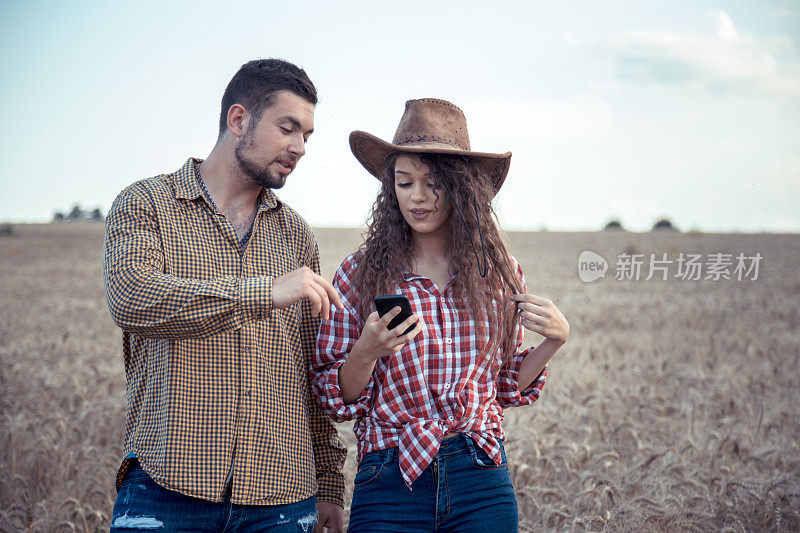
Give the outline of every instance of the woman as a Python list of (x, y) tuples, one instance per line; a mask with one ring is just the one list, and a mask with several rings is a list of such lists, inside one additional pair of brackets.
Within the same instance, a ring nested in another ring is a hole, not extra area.
[[(392, 144), (364, 132), (353, 132), (350, 137), (351, 150), (364, 167), (382, 182), (362, 248), (344, 260), (332, 281), (342, 297), (344, 310), (332, 309), (331, 319), (322, 322), (312, 369), (313, 388), (321, 407), (337, 422), (356, 419), (354, 430), (358, 440), (358, 468), (351, 510), (349, 531), (517, 531), (517, 506), (503, 447), (502, 408), (533, 403), (544, 385), (547, 361), (566, 340), (570, 326), (550, 300), (527, 294), (521, 268), (505, 248), (494, 220), (491, 201), (507, 175), (511, 154), (471, 152), (465, 118), (460, 108), (440, 99), (409, 100)], [(374, 308), (374, 296), (403, 293), (410, 301), (415, 314), (390, 331), (386, 325), (400, 310), (399, 306), (380, 318)], [(525, 327), (546, 337), (535, 349), (520, 350)]]

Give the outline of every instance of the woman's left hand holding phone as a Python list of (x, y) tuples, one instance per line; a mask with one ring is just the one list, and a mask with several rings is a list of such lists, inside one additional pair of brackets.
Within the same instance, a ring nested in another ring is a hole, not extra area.
[[(401, 308), (397, 306), (381, 317), (376, 311), (369, 315), (359, 338), (353, 346), (346, 361), (339, 369), (339, 383), (345, 403), (353, 403), (364, 389), (370, 380), (376, 361), (382, 357), (394, 354), (421, 332), (421, 322), (415, 313), (391, 330), (386, 327), (395, 316), (401, 312)], [(408, 333), (402, 334), (406, 329), (414, 324), (415, 328)]]

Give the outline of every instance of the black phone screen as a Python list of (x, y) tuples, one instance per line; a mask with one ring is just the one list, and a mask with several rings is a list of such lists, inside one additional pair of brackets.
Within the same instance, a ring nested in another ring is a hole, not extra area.
[[(384, 296), (378, 296), (374, 298), (376, 309), (380, 316), (382, 316), (398, 305), (401, 309), (401, 312), (391, 320), (387, 327), (390, 330), (396, 327), (412, 315), (412, 311), (410, 303), (408, 299), (405, 295), (388, 295)], [(411, 324), (403, 334), (408, 333), (413, 330), (416, 324)]]

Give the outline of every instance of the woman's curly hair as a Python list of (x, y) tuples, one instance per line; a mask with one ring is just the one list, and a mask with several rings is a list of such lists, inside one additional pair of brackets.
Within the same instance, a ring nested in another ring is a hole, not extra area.
[[(470, 315), (478, 326), (478, 339), (487, 339), (487, 333), (483, 327), (487, 316), (489, 325), (488, 346), (478, 346), (487, 353), (494, 353), (493, 347), (502, 345), (504, 357), (509, 359), (515, 348), (518, 321), (515, 303), (509, 299), (510, 293), (522, 293), (522, 285), (517, 276), (497, 226), (491, 202), (495, 191), (489, 177), (465, 157), (436, 154), (419, 154), (420, 161), (430, 168), (437, 198), (436, 204), (445, 197), (444, 205), (457, 203), (458, 209), (450, 205), (451, 242), (447, 248), (451, 251), (451, 274), (456, 275), (453, 284), (455, 297), (462, 298)], [(399, 207), (395, 189), (394, 164), (399, 152), (387, 155), (380, 173), (381, 189), (373, 206), (364, 237), (364, 242), (356, 254), (356, 266), (351, 282), (356, 294), (360, 295), (356, 310), (363, 322), (374, 309), (372, 301), (373, 296), (395, 293), (393, 285), (401, 280), (402, 270), (410, 271), (414, 251), (412, 233)], [(482, 279), (483, 257), (479, 233), (482, 233), (486, 252), (486, 279)], [(499, 305), (500, 317), (494, 306)], [(447, 188), (452, 194), (452, 198), (445, 192)], [(481, 262), (477, 261), (473, 246)], [(459, 320), (470, 319), (464, 315)], [(464, 220), (458, 215), (459, 209)]]

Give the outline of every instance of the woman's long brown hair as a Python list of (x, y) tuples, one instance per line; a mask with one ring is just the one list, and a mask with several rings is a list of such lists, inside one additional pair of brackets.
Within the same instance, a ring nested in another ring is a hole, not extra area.
[[(493, 347), (501, 345), (506, 359), (512, 355), (515, 347), (518, 322), (515, 303), (509, 299), (510, 294), (522, 292), (522, 288), (498, 229), (491, 203), (494, 192), (490, 179), (465, 157), (434, 154), (419, 154), (420, 160), (430, 168), (437, 197), (436, 205), (447, 205), (446, 198), (457, 203), (463, 218), (452, 205), (448, 222), (451, 226), (451, 241), (448, 247), (451, 251), (450, 273), (456, 275), (453, 284), (455, 297), (462, 298), (470, 315), (478, 326), (478, 348), (487, 353), (493, 353)], [(395, 190), (394, 165), (398, 153), (388, 155), (380, 173), (381, 189), (373, 206), (362, 245), (356, 256), (356, 268), (351, 280), (353, 288), (358, 296), (357, 309), (363, 322), (373, 310), (372, 297), (379, 295), (395, 293), (393, 285), (401, 280), (401, 271), (410, 271), (414, 251), (412, 233), (400, 210)], [(480, 274), (483, 261), (479, 232), (483, 235), (488, 268), (484, 280)], [(488, 347), (481, 343), (487, 333), (483, 327), (486, 317), (489, 324)], [(499, 303), (500, 316), (495, 312), (494, 302)], [(461, 315), (460, 320), (469, 319), (467, 315)], [(444, 186), (453, 194), (451, 199)], [(477, 203), (477, 218), (473, 200)], [(480, 256), (481, 264), (475, 259)]]

